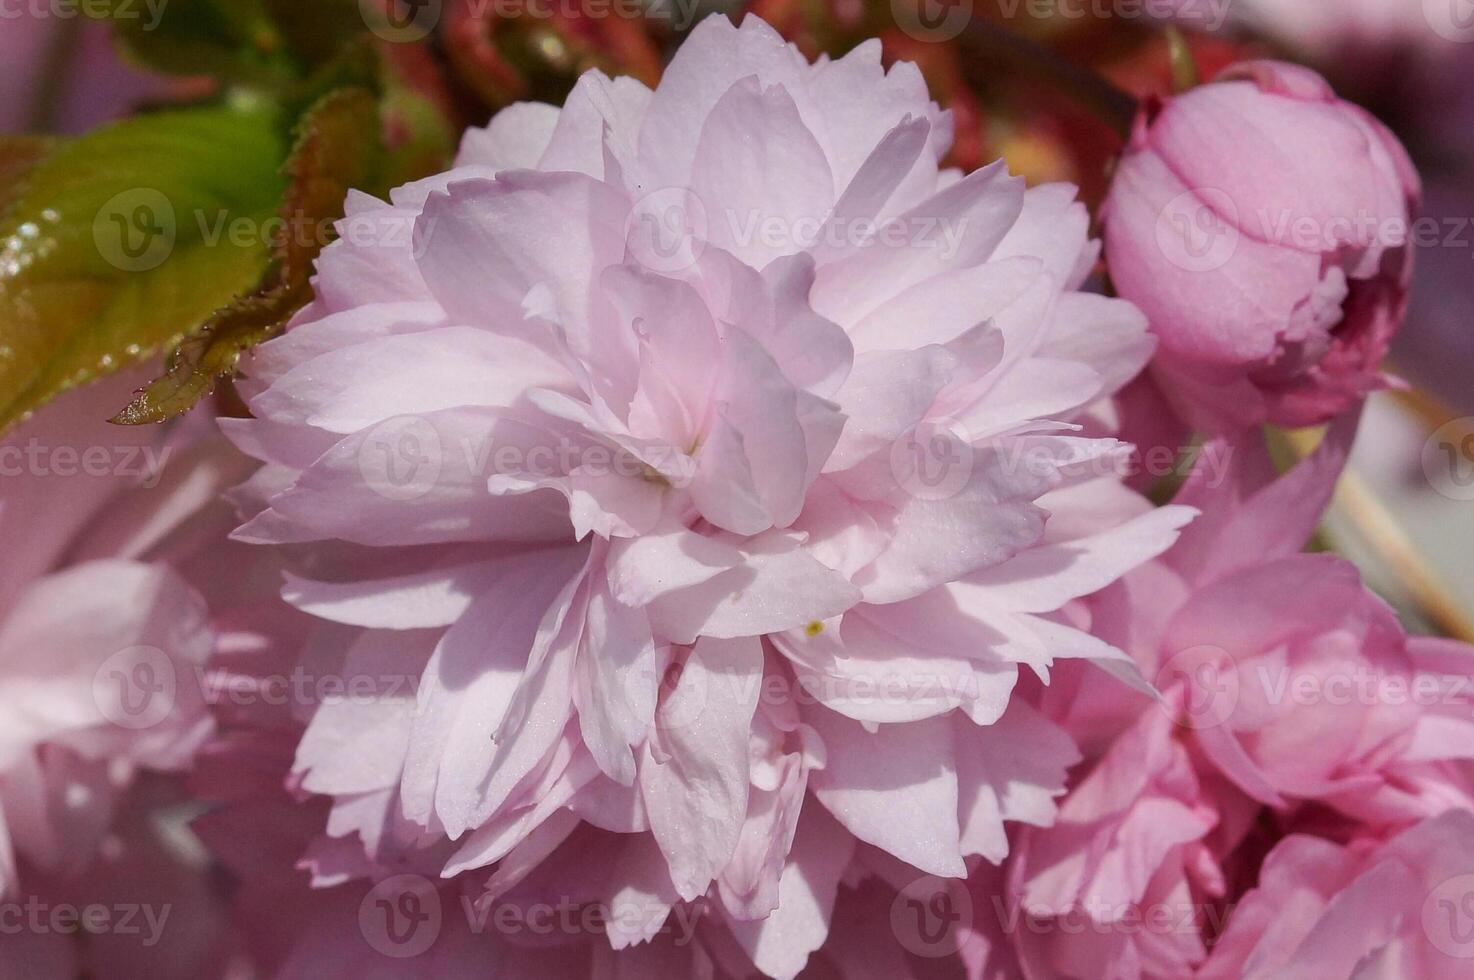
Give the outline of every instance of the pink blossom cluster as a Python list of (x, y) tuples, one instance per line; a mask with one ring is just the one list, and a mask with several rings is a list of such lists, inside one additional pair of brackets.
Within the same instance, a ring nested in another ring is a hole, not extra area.
[[(1101, 218), (1103, 248), (1071, 186), (1026, 187), (999, 163), (968, 174), (943, 167), (952, 126), (911, 64), (882, 65), (878, 41), (812, 64), (760, 20), (712, 17), (692, 31), (656, 88), (590, 70), (561, 107), (521, 102), (466, 134), (453, 169), (379, 199), (352, 194), (338, 240), (318, 260), (314, 302), (241, 366), (246, 417), (191, 416), (168, 431), (103, 426), (128, 377), (67, 395), (6, 437), (26, 465), (0, 482), (6, 563), (0, 605), (0, 977), (410, 977), (1339, 978), (1468, 976), (1474, 941), (1474, 648), (1409, 632), (1344, 558), (1305, 550), (1327, 507), (1406, 301), (1411, 250), (1377, 231), (1415, 217), (1419, 182), (1396, 139), (1303, 68), (1257, 62), (1143, 112)], [(1133, 453), (1168, 438), (1197, 460), (1180, 484), (1141, 493)], [(1267, 450), (1265, 425), (1326, 425), (1318, 449), (1282, 473)], [(107, 472), (61, 475), (61, 447), (117, 460)], [(1263, 213), (1311, 222), (1330, 237), (1274, 239)], [(128, 449), (159, 471), (126, 473)]]

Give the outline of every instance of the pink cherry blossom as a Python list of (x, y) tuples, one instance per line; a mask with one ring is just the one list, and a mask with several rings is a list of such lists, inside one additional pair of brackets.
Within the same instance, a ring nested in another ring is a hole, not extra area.
[[(1196, 473), (1178, 499), (1201, 508), (1205, 517), (1164, 561), (1190, 584), (1176, 607), (1156, 601), (1152, 613), (1155, 656), (1137, 647), (1143, 668), (1162, 688), (1181, 687), (1180, 717), (1210, 762), (1240, 789), (1266, 806), (1279, 807), (1295, 800), (1314, 800), (1373, 826), (1404, 823), (1439, 812), (1468, 791), (1424, 792), (1418, 784), (1439, 777), (1413, 778), (1409, 765), (1452, 766), (1465, 756), (1461, 723), (1467, 716), (1474, 650), (1464, 644), (1408, 635), (1391, 609), (1363, 585), (1354, 565), (1333, 556), (1293, 554), (1309, 537), (1345, 462), (1356, 419), (1347, 417), (1331, 427), (1320, 450), (1283, 478), (1266, 482), (1272, 470), (1264, 455), (1247, 457), (1235, 480), (1211, 489)], [(1205, 699), (1191, 689), (1205, 681), (1215, 688)], [(1101, 601), (1113, 603), (1130, 591), (1129, 583)], [(1465, 781), (1450, 775), (1451, 788)]]
[[(106, 425), (142, 370), (64, 393), (0, 441), (0, 980), (472, 976), (735, 980), (1258, 980), (1464, 977), (1474, 947), (1474, 645), (1414, 634), (1347, 559), (1310, 546), (1347, 462), (1367, 394), (1395, 384), (1380, 365), (1406, 314), (1420, 182), (1397, 138), (1305, 67), (1254, 61), (1142, 111), (1101, 214), (1092, 216), (1068, 185), (1027, 186), (1000, 162), (969, 173), (945, 168), (954, 130), (917, 68), (872, 42), (813, 62), (760, 19), (713, 16), (688, 33), (656, 86), (587, 71), (560, 106), (517, 102), (465, 134), (450, 170), (375, 197), (355, 191), (315, 271), (313, 298), (277, 338), (244, 355), (223, 419), (206, 409), (165, 427)], [(1247, 0), (1232, 15), (1323, 58), (1389, 51), (1370, 38), (1438, 55), (1405, 81), (1428, 104), (1401, 121), (1455, 118), (1461, 24), (1375, 0), (1332, 6)], [(21, 72), (0, 129), (26, 122), (47, 34), (100, 56), (103, 26), (46, 26), (37, 9), (0, 42), (0, 77)], [(79, 126), (156, 84), (140, 75), (84, 107), (87, 79), (65, 80), (52, 128)], [(1262, 428), (1326, 425), (1318, 449), (1281, 468)], [(1196, 461), (1165, 505), (1158, 477), (1197, 432)], [(30, 908), (78, 911), (74, 926), (14, 924)]]
[(1009, 888), (1014, 898), (1012, 939), (1029, 977), (1085, 978), (1102, 971), (1114, 977), (1165, 978), (1189, 975), (1205, 957), (1210, 914), (1225, 897), (1227, 883), (1221, 863), (1224, 836), (1244, 832), (1243, 821), (1253, 809), (1208, 768), (1201, 774), (1189, 746), (1175, 737), (1173, 720), (1163, 711), (1148, 710), (1119, 738), (1062, 803), (1056, 828), (1024, 835), (1010, 869)]
[[(963, 877), (967, 855), (1004, 856), (1004, 820), (1047, 823), (1074, 749), (1056, 726), (1010, 698), (1021, 665), (1044, 679), (1056, 658), (1089, 658), (1140, 685), (1125, 654), (1089, 636), (1069, 610), (1083, 597), (1169, 547), (1191, 511), (1150, 507), (1118, 482), (1128, 446), (1081, 434), (1078, 420), (1138, 372), (1153, 349), (1142, 318), (1129, 304), (1078, 292), (1097, 254), (1070, 187), (1025, 188), (998, 164), (966, 176), (938, 169), (952, 126), (909, 63), (882, 70), (877, 42), (811, 65), (761, 21), (710, 18), (687, 39), (657, 89), (588, 72), (562, 107), (516, 104), (467, 137), (453, 171), (394, 192), (389, 204), (354, 195), (340, 240), (321, 256), (315, 303), (247, 365), (251, 419), (226, 424), (237, 445), (268, 464), (238, 495), (252, 515), (236, 537), (304, 554), (284, 593), (294, 606), (337, 625), (315, 649), (347, 675), (409, 678), (391, 693), (318, 705), (296, 755), (301, 789), (334, 798), (329, 837), (363, 845), (355, 875), (410, 859), (452, 876), (494, 866), (493, 883), (535, 866), (592, 829), (633, 837), (641, 880), (676, 906), (715, 896), (735, 943), (770, 976), (794, 976), (825, 935), (834, 880), (808, 881), (810, 862), (844, 862), (801, 852), (806, 827), (827, 821), (929, 873)], [(809, 893), (812, 904), (781, 901), (789, 887)]]
[(1253, 443), (1225, 446), (1239, 455), (1227, 481), (1209, 481), (1201, 464), (1176, 499), (1201, 509), (1201, 517), (1166, 555), (1132, 572), (1090, 600), (1095, 633), (1129, 651), (1160, 692), (1158, 699), (1105, 695), (1072, 671), (1047, 691), (1045, 713), (1065, 725), (1090, 762), (1077, 773), (1052, 825), (1021, 831), (1003, 892), (1018, 926), (1011, 934), (1027, 977), (1167, 978), (1191, 975), (1206, 961), (1225, 923), (1232, 923), (1239, 891), (1256, 873), (1259, 841), (1294, 828), (1343, 836), (1384, 834), (1445, 812), (1470, 809), (1468, 693), (1474, 672), (1474, 648), (1450, 641), (1408, 637), (1389, 608), (1365, 588), (1352, 565), (1333, 556), (1297, 554), (1317, 522), (1343, 466), (1356, 418), (1339, 420), (1315, 454), (1278, 480), (1265, 452)]
[(1256, 888), (1244, 896), (1212, 956), (1197, 975), (1205, 980), (1252, 980), (1284, 976), (1308, 976), (1337, 980), (1371, 976), (1412, 977), (1442, 980), (1468, 976), (1471, 884), (1474, 880), (1474, 819), (1467, 810), (1455, 810), (1422, 822), (1385, 842), (1373, 837), (1358, 838), (1344, 845), (1310, 836), (1291, 836), (1279, 844), (1266, 858)]
[[(0, 519), (7, 546), (7, 573), (0, 590), (0, 805), (0, 894), (17, 894), (26, 887), (25, 870), (54, 874), (84, 871), (108, 828), (110, 807), (140, 770), (175, 771), (187, 767), (193, 751), (212, 730), (198, 681), (214, 641), (205, 600), (171, 566), (155, 560), (163, 541), (210, 497), (209, 471), (193, 467), (196, 479), (184, 478), (182, 468), (161, 469), (181, 444), (167, 444), (159, 430), (127, 430), (105, 425), (105, 416), (135, 379), (124, 378), (64, 397), (0, 442), (0, 463), (5, 469)], [(239, 465), (224, 480), (240, 478)]]
[(1144, 310), (1162, 344), (1154, 374), (1197, 427), (1217, 431), (1270, 421), (1295, 427), (1323, 422), (1387, 383), (1378, 367), (1405, 315), (1420, 183), (1407, 154), (1390, 131), (1359, 107), (1338, 100), (1324, 80), (1302, 66), (1253, 61), (1227, 70), (1219, 79), (1144, 110), (1104, 207), (1107, 259), (1116, 289)]
[[(221, 642), (261, 628), (232, 624), (228, 611), (250, 578), (236, 547), (221, 549), (231, 510), (214, 502), (220, 492), (253, 469), (202, 420), (169, 428), (120, 428), (104, 422), (143, 377), (133, 372), (60, 397), (0, 441), (0, 532), (5, 542), (6, 573), (0, 587), (0, 892), (7, 916), (0, 942), (0, 977), (33, 980), (68, 980), (82, 974), (112, 980), (143, 976), (186, 978), (224, 975), (233, 955), (223, 895), (181, 826), (189, 806), (181, 778), (215, 728), (207, 702), (206, 664)], [(94, 907), (106, 915), (108, 928), (77, 929), (54, 925), (53, 912)]]

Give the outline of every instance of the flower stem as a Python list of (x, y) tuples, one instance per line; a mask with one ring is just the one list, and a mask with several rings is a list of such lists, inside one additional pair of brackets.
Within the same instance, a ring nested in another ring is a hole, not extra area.
[(979, 65), (969, 66), (973, 71), (990, 70), (1000, 65), (1049, 84), (1112, 127), (1124, 139), (1128, 137), (1139, 106), (1138, 99), (1095, 72), (1064, 59), (1046, 47), (1012, 32), (989, 20), (974, 17), (959, 38), (964, 48), (977, 57)]
[[(1348, 466), (1336, 490), (1335, 503), (1365, 547), (1393, 574), (1420, 616), (1446, 636), (1467, 642), (1474, 642), (1474, 623), (1425, 561), (1395, 516), (1362, 477)], [(1302, 430), (1284, 434), (1298, 457), (1303, 458), (1313, 450), (1313, 438)]]

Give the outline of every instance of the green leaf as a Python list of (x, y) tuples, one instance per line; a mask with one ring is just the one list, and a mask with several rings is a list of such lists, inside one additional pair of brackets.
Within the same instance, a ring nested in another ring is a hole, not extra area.
[[(220, 377), (233, 373), (243, 352), (279, 333), (293, 314), (311, 300), (310, 277), (313, 263), (327, 236), (288, 234), (276, 243), (272, 264), (253, 290), (219, 311), (202, 329), (172, 353), (166, 374), (148, 386), (113, 421), (123, 424), (143, 424), (165, 421), (187, 411), (212, 391)], [(379, 108), (374, 94), (363, 88), (348, 88), (329, 94), (304, 116), (287, 165), (288, 189), (278, 213), (288, 228), (330, 229), (330, 223), (341, 217), (349, 189), (380, 189), (387, 160), (380, 137)]]
[(146, 358), (181, 341), (231, 298), (255, 284), (270, 260), (270, 242), (259, 232), (282, 194), (283, 181), (277, 171), (285, 152), (276, 110), (259, 104), (174, 111), (130, 119), (45, 151), (34, 140), (0, 139), (0, 432), (64, 390)]

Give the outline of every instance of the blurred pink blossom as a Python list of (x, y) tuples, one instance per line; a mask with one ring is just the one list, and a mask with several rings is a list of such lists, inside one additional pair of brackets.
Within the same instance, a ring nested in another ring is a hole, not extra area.
[(38, 16), (27, 8), (19, 18), (7, 14), (0, 22), (0, 93), (0, 133), (45, 132), (75, 134), (123, 116), (145, 101), (165, 98), (180, 83), (125, 64), (117, 52), (109, 24), (72, 17)]
[(1257, 886), (1242, 898), (1214, 952), (1197, 976), (1203, 980), (1268, 980), (1272, 977), (1302, 976), (1335, 980), (1376, 976), (1444, 980), (1467, 977), (1474, 951), (1469, 932), (1474, 891), (1474, 816), (1462, 809), (1427, 819), (1385, 842), (1371, 834), (1343, 844), (1300, 834), (1286, 838), (1268, 855), (1259, 874)]
[(201, 443), (197, 426), (122, 428), (105, 422), (144, 376), (131, 372), (61, 396), (0, 441), (0, 535), (5, 542), (5, 575), (0, 581), (0, 897), (9, 909), (122, 902), (177, 918), (165, 942), (145, 931), (82, 937), (52, 929), (8, 929), (0, 938), (0, 976), (63, 980), (81, 973), (102, 978), (201, 976), (224, 962), (222, 910), (199, 855), (165, 834), (160, 824), (183, 799), (178, 779), (214, 729), (202, 677), (222, 632), (206, 597), (223, 602), (240, 582), (222, 576), (213, 546), (228, 528), (229, 511), (212, 503), (220, 491), (251, 468), (216, 437)]

